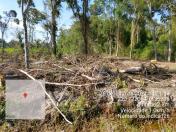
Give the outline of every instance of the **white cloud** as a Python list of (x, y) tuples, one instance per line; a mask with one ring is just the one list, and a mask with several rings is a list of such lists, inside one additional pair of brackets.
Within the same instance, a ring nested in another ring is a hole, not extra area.
[(66, 29), (70, 29), (71, 27), (71, 25), (64, 25), (63, 28)]
[(10, 22), (9, 24), (9, 28), (18, 29), (16, 28), (23, 29), (23, 24), (21, 20), (19, 23), (20, 24), (18, 24), (14, 22)]

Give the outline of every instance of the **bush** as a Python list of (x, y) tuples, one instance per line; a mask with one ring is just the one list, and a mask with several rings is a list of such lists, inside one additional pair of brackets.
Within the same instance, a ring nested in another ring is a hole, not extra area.
[(75, 116), (75, 117), (79, 118), (79, 116), (83, 116), (85, 114), (85, 110), (87, 105), (87, 101), (85, 97), (83, 96), (78, 97), (73, 103), (72, 102), (70, 106), (70, 110)]

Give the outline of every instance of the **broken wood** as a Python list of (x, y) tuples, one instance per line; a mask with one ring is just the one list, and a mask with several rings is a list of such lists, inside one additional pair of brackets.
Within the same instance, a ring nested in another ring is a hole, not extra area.
[(120, 73), (130, 73), (141, 72), (142, 71), (142, 67), (133, 67), (123, 70), (119, 70)]
[(168, 69), (161, 67), (159, 67), (153, 63), (144, 63), (142, 64), (140, 65), (142, 66), (135, 67), (131, 67), (126, 69), (120, 70), (118, 71), (121, 73), (137, 74), (140, 73), (146, 75), (144, 76), (150, 75), (161, 74), (163, 75), (167, 73), (168, 72), (173, 72), (174, 70), (170, 68), (170, 70), (168, 67)]
[(49, 82), (45, 82), (45, 84), (52, 85), (63, 86), (67, 86), (80, 87), (87, 86), (100, 84), (104, 84), (104, 82), (94, 83), (80, 84), (76, 84), (62, 83)]
[(127, 77), (129, 78), (135, 82), (140, 83), (141, 81), (133, 78), (130, 76)]
[(149, 79), (145, 78), (144, 79), (144, 80), (154, 83), (161, 83), (159, 82), (153, 81)]
[[(63, 67), (55, 64), (52, 65), (58, 67), (67, 71), (74, 72), (76, 72), (74, 70)], [(82, 74), (81, 75), (81, 76), (86, 78), (91, 81), (94, 81), (98, 79), (90, 77), (88, 75)]]
[(87, 76), (89, 75), (81, 74), (81, 76), (86, 78), (91, 81), (94, 81), (98, 79), (91, 77)]

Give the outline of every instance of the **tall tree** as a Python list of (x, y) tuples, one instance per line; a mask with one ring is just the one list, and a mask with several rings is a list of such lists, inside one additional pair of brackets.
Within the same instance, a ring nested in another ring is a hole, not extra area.
[(40, 23), (41, 22), (46, 19), (46, 17), (44, 13), (40, 11), (33, 7), (32, 7), (30, 8), (29, 9), (27, 15), (28, 28), (29, 26), (28, 30), (29, 29), (28, 31), (28, 34), (29, 42), (33, 42), (34, 38), (35, 25)]
[(52, 16), (51, 21), (51, 38), (53, 50), (53, 53), (56, 57), (57, 52), (56, 39), (57, 26), (56, 17), (58, 13), (59, 15), (57, 8), (58, 4), (59, 6), (61, 2), (60, 0), (51, 0), (51, 10), (52, 8), (51, 13), (51, 18)]
[(17, 0), (17, 2), (21, 8), (22, 17), (23, 21), (24, 35), (24, 47), (25, 59), (24, 57), (25, 61), (25, 68), (29, 68), (29, 48), (28, 37), (28, 33), (27, 20), (27, 16), (28, 12), (31, 7), (35, 7), (34, 6), (33, 0)]
[(130, 51), (130, 58), (132, 58), (133, 52), (133, 50), (135, 46), (139, 41), (140, 37), (139, 38), (140, 30), (140, 24), (141, 22), (139, 21), (143, 20), (144, 11), (145, 7), (144, 0), (130, 0), (130, 4), (131, 4), (133, 9), (133, 13), (130, 15), (132, 15), (131, 30), (131, 36)]
[(153, 18), (155, 14), (160, 12), (160, 9), (159, 9), (162, 4), (163, 4), (163, 0), (159, 1), (160, 2), (156, 1), (150, 0), (145, 0), (145, 4), (146, 3), (148, 8), (148, 12), (147, 17), (146, 16), (148, 23), (149, 21), (151, 33), (153, 37), (153, 41), (154, 55), (155, 60), (159, 59), (158, 58), (157, 56), (157, 52), (156, 37), (156, 30), (158, 23), (157, 25), (157, 20), (154, 20)]
[(12, 10), (8, 11), (9, 12), (5, 11), (5, 13), (4, 11), (5, 17), (1, 18), (3, 17), (0, 17), (0, 29), (1, 33), (2, 47), (2, 60), (3, 62), (4, 54), (4, 50), (5, 46), (4, 41), (4, 35), (8, 27), (9, 22), (12, 20), (14, 20), (18, 25), (18, 19), (14, 19), (18, 16), (17, 15), (16, 11)]
[(123, 23), (126, 23), (127, 21), (125, 22), (127, 16), (129, 11), (128, 8), (128, 0), (114, 0), (115, 6), (114, 12), (114, 16), (116, 20), (116, 56), (118, 56), (119, 52), (119, 47), (120, 49), (123, 45), (122, 42), (123, 44), (122, 40), (123, 42), (122, 37), (123, 27)]
[(115, 20), (115, 16), (114, 12), (115, 8), (115, 4), (113, 0), (108, 0), (104, 2), (105, 6), (105, 13), (106, 11), (105, 15), (108, 19), (110, 24), (109, 25), (109, 31), (108, 38), (109, 50), (109, 54), (112, 55), (113, 45), (113, 38), (114, 34), (113, 30), (113, 26), (115, 23), (114, 24)]
[(76, 18), (79, 19), (80, 24), (81, 28), (81, 32), (83, 37), (84, 42), (84, 46), (83, 53), (87, 55), (89, 52), (89, 43), (88, 39), (89, 33), (88, 35), (89, 31), (89, 26), (90, 24), (89, 17), (90, 19), (89, 14), (89, 0), (67, 0), (67, 2), (73, 13)]
[(46, 0), (44, 3), (45, 6), (48, 7), (49, 10), (51, 15), (51, 19), (49, 20), (47, 19), (43, 27), (44, 27), (45, 30), (48, 30), (49, 34), (50, 32), (51, 37), (52, 51), (54, 56), (58, 55), (57, 54), (57, 46), (56, 42), (57, 30), (58, 30), (57, 25), (57, 20), (56, 22), (57, 16), (58, 18), (60, 14), (61, 2), (63, 1), (59, 0)]
[(168, 1), (168, 5), (169, 9), (168, 7), (169, 16), (169, 20), (168, 24), (169, 30), (169, 37), (168, 41), (169, 39), (168, 44), (168, 61), (170, 62), (171, 61), (172, 49), (172, 33), (171, 35), (172, 29), (172, 8), (173, 4), (172, 1)]
[(162, 11), (161, 10), (162, 14), (161, 12), (162, 17), (161, 18), (163, 22), (167, 23), (169, 32), (168, 39), (168, 60), (170, 63), (172, 56), (172, 50), (173, 52), (172, 46), (173, 48), (172, 41), (172, 26), (173, 16), (176, 9), (175, 6), (176, 8), (176, 1), (174, 0), (163, 0), (162, 7), (161, 5), (162, 9), (161, 7)]

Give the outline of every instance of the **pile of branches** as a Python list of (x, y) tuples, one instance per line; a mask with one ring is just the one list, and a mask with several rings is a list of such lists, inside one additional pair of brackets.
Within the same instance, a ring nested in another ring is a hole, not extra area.
[(162, 79), (167, 79), (171, 77), (172, 77), (172, 76), (167, 69), (162, 68), (157, 66), (156, 64), (152, 63), (142, 63), (141, 66), (137, 67), (132, 67), (124, 70), (120, 70), (121, 73), (136, 74), (141, 75), (147, 78), (155, 78), (155, 80)]
[[(87, 101), (86, 106), (83, 108), (87, 111), (86, 114), (92, 110), (92, 106), (97, 106), (100, 111), (106, 111), (106, 113), (109, 113), (109, 103), (111, 107), (114, 98), (112, 94), (109, 98), (101, 98), (97, 97), (96, 89), (105, 89), (107, 90), (113, 87), (118, 88), (114, 82), (119, 83), (124, 83), (131, 88), (132, 82), (136, 83), (141, 84), (141, 80), (136, 79), (134, 75), (138, 75), (143, 76), (146, 80), (150, 82), (155, 82), (149, 79), (151, 76), (169, 77), (168, 71), (155, 65), (156, 64), (148, 63), (144, 63), (139, 67), (133, 67), (119, 70), (124, 67), (119, 67), (120, 64), (118, 60), (104, 59), (97, 57), (90, 57), (85, 59), (84, 57), (72, 58), (66, 57), (61, 60), (57, 61), (53, 60), (47, 61), (41, 61), (35, 62), (31, 64), (31, 69), (25, 70), (18, 68), (13, 69), (9, 70), (5, 70), (4, 73), (7, 79), (31, 79), (33, 80), (44, 79), (46, 84), (46, 88), (45, 93), (51, 103), (48, 103), (47, 108), (49, 109), (52, 105), (60, 114), (70, 125), (73, 120), (69, 119), (67, 113), (62, 112), (59, 108), (60, 104), (63, 104), (69, 100), (69, 102), (73, 102), (81, 96), (85, 97)], [(119, 79), (120, 81), (115, 82)], [(97, 111), (97, 107), (95, 108)], [(108, 109), (107, 111), (106, 106)]]

